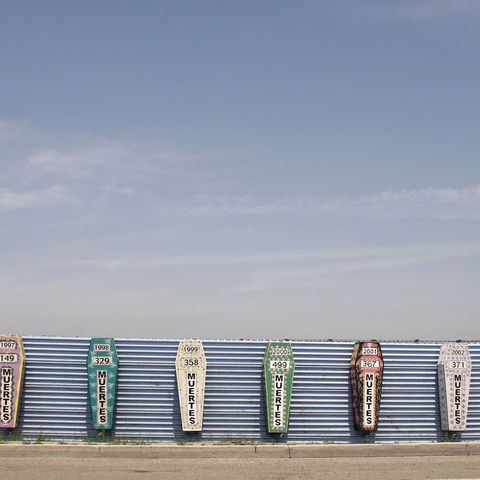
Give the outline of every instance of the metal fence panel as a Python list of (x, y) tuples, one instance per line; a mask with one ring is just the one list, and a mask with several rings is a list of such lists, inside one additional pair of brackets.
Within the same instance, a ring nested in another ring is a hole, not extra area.
[[(382, 398), (378, 431), (370, 434), (354, 431), (353, 426), (349, 373), (349, 364), (354, 342), (344, 341), (292, 341), (296, 365), (291, 405), (289, 433), (282, 436), (267, 433), (266, 426), (262, 363), (267, 341), (243, 341), (209, 340), (203, 342), (208, 364), (205, 399), (203, 433), (182, 433), (175, 372), (175, 360), (179, 340), (141, 339), (116, 339), (119, 365), (116, 418), (110, 437), (130, 441), (152, 441), (277, 442), (346, 442), (352, 443), (438, 441), (447, 439), (440, 427), (439, 404), (437, 390), (437, 362), (441, 343), (381, 342), (385, 365)], [(40, 437), (56, 440), (90, 441), (97, 438), (97, 432), (92, 429), (88, 392), (86, 363), (90, 338), (35, 337), (23, 337), (27, 360), (19, 426), (14, 432), (3, 432), (4, 437), (34, 440)], [(467, 431), (457, 434), (459, 440), (480, 441), (480, 343), (470, 343), (469, 347), (473, 365)]]

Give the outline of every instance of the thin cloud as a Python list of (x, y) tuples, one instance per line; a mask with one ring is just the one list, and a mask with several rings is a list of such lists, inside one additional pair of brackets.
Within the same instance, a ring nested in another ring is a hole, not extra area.
[(480, 255), (480, 243), (431, 244), (406, 246), (383, 247), (376, 249), (338, 250), (331, 250), (331, 256), (328, 260), (320, 261), (314, 255), (310, 260), (311, 266), (302, 268), (297, 265), (287, 268), (283, 267), (258, 270), (254, 274), (254, 279), (244, 285), (229, 292), (233, 294), (275, 289), (284, 289), (301, 288), (313, 285), (324, 284), (335, 276), (377, 270), (392, 270), (455, 258), (476, 256)]
[[(233, 175), (229, 176), (226, 171), (215, 170), (208, 162), (207, 158), (219, 158), (215, 155), (194, 154), (176, 149), (163, 149), (154, 144), (139, 145), (134, 143), (114, 142), (99, 138), (67, 138), (63, 143), (49, 137), (44, 139), (44, 147), (31, 150), (20, 162), (9, 154), (3, 159), (10, 164), (8, 175), (2, 178), (5, 195), (12, 196), (21, 185), (23, 189), (34, 192), (49, 185), (66, 185), (79, 199), (87, 204), (94, 198), (98, 200), (117, 195), (143, 202), (158, 216), (225, 216), (312, 215), (320, 217), (395, 218), (469, 219), (480, 220), (480, 185), (469, 186), (461, 189), (449, 188), (429, 188), (413, 190), (390, 190), (357, 197), (337, 196), (328, 198), (307, 193), (270, 198), (244, 193)], [(0, 120), (0, 138), (11, 139), (25, 128), (20, 124)], [(225, 192), (228, 185), (230, 191), (238, 191), (238, 195), (199, 195), (192, 197), (193, 192)], [(472, 7), (472, 2), (464, 2), (464, 8)], [(420, 2), (437, 5), (443, 2)]]
[(173, 149), (164, 149), (155, 145), (142, 145), (113, 142), (101, 139), (83, 139), (80, 145), (69, 145), (63, 148), (42, 148), (30, 153), (27, 159), (27, 170), (33, 171), (38, 175), (62, 177), (68, 180), (82, 180), (89, 179), (92, 185), (96, 185), (105, 193), (118, 193), (117, 189), (109, 189), (108, 185), (122, 179), (126, 182), (135, 182), (139, 184), (147, 185), (167, 179), (206, 179), (211, 178), (215, 175), (203, 168), (202, 161), (211, 158), (205, 154), (194, 154)]
[[(348, 261), (362, 259), (395, 259), (395, 263), (400, 259), (417, 262), (464, 256), (480, 255), (480, 243), (448, 243), (442, 244), (400, 245), (396, 246), (340, 249), (329, 249), (298, 251), (261, 252), (237, 254), (228, 254), (171, 256), (130, 259), (133, 265), (137, 262), (144, 267), (191, 266), (215, 265), (252, 264), (278, 264), (306, 262), (321, 262)], [(130, 264), (127, 259), (125, 265)]]
[(135, 191), (136, 190), (132, 187), (126, 186), (120, 186), (118, 180), (115, 179), (111, 181), (104, 185), (103, 190), (105, 193), (109, 194), (124, 195), (130, 197), (134, 195)]
[(135, 161), (137, 167), (151, 165), (155, 165), (161, 163), (173, 165), (182, 162), (189, 162), (207, 158), (205, 155), (195, 155), (173, 149), (162, 149), (154, 145), (140, 146), (133, 143), (129, 144), (98, 139), (91, 139), (86, 141), (86, 145), (75, 146), (71, 145), (62, 149), (54, 148), (45, 148), (32, 153), (29, 158), (30, 164), (57, 165), (71, 165), (75, 164), (94, 165), (112, 165), (116, 166), (123, 161)]
[(385, 265), (399, 265), (459, 257), (474, 256), (480, 255), (480, 242), (453, 243), (400, 245), (356, 248), (305, 250), (219, 254), (187, 255), (131, 255), (106, 259), (90, 259), (66, 260), (41, 265), (45, 267), (128, 269), (152, 269), (171, 267), (201, 267), (239, 265), (297, 264), (314, 262), (328, 264), (346, 262), (342, 268), (350, 268), (355, 269), (358, 261), (373, 261), (377, 266), (379, 260)]
[(35, 164), (55, 165), (74, 164), (107, 164), (113, 161), (130, 155), (130, 149), (124, 145), (111, 143), (106, 144), (77, 150), (79, 151), (50, 149), (44, 150), (31, 155), (29, 159), (30, 163)]
[(314, 195), (297, 195), (264, 201), (248, 195), (228, 197), (224, 196), (219, 197), (203, 196), (196, 197), (190, 205), (180, 206), (175, 209), (174, 214), (188, 216), (255, 215), (280, 215), (284, 214), (307, 215), (314, 215), (330, 217), (396, 218), (472, 219), (480, 219), (480, 185), (458, 189), (447, 188), (441, 189), (430, 188), (415, 190), (385, 191), (378, 194), (368, 195), (357, 198), (342, 197), (338, 196), (330, 200), (326, 200)]
[(0, 212), (4, 212), (29, 208), (35, 208), (52, 205), (65, 204), (70, 202), (68, 191), (64, 186), (59, 185), (55, 185), (45, 189), (41, 190), (18, 192), (8, 189), (0, 189)]
[(480, 185), (459, 189), (448, 188), (438, 189), (432, 188), (415, 190), (385, 191), (380, 194), (362, 197), (351, 210), (358, 212), (362, 216), (382, 217), (456, 219), (480, 219)]
[[(197, 255), (145, 255), (141, 254), (107, 258), (87, 259), (64, 259), (36, 264), (30, 262), (29, 267), (43, 270), (64, 268), (79, 270), (112, 271), (119, 275), (130, 274), (134, 271), (148, 271), (157, 270), (163, 273), (168, 269), (179, 269), (192, 272), (195, 277), (201, 272), (216, 271), (234, 268), (238, 274), (231, 285), (224, 285), (223, 294), (232, 295), (258, 291), (281, 289), (296, 289), (313, 285), (322, 285), (330, 281), (363, 272), (386, 270), (397, 270), (419, 265), (459, 258), (480, 257), (480, 242), (454, 242), (452, 243), (434, 243), (355, 248), (305, 250)], [(177, 286), (178, 291), (186, 287)]]

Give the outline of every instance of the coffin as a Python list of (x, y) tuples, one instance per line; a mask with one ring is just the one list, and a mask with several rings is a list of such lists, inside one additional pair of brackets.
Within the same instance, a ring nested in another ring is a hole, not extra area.
[(0, 335), (0, 389), (1, 401), (0, 426), (3, 428), (17, 428), (21, 395), (24, 373), (26, 359), (22, 339), (20, 336), (5, 335)]
[(288, 433), (290, 407), (295, 365), (291, 344), (288, 342), (270, 342), (267, 346), (263, 364), (266, 398), (267, 427), (269, 433)]
[(111, 429), (113, 425), (116, 399), (118, 364), (118, 358), (115, 345), (113, 338), (92, 338), (90, 344), (90, 348), (87, 360), (87, 365), (93, 428), (97, 430), (104, 430)]
[(350, 364), (350, 369), (354, 426), (356, 430), (363, 431), (373, 431), (377, 430), (380, 405), (384, 364), (380, 344), (376, 342), (355, 342)]
[(445, 431), (466, 431), (469, 399), (470, 383), (472, 364), (469, 352), (468, 345), (461, 343), (446, 343), (442, 345), (437, 366), (441, 421), (441, 428)]
[(202, 431), (203, 425), (203, 416), (207, 363), (202, 343), (200, 340), (182, 340), (179, 344), (175, 363), (176, 369), (177, 382), (182, 425), (182, 430), (188, 432), (198, 432)]

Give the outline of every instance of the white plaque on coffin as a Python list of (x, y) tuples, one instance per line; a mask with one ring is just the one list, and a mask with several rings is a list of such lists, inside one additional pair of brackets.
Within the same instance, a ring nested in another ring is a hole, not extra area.
[(204, 398), (207, 363), (201, 340), (182, 340), (179, 344), (176, 360), (176, 370), (182, 425), (183, 431), (197, 432), (202, 431), (203, 419)]
[(438, 373), (438, 380), (441, 420), (441, 428), (445, 431), (462, 431), (466, 430), (467, 417), (469, 400), (470, 382), (472, 365), (468, 347), (465, 343), (444, 343), (441, 348), (437, 367)]

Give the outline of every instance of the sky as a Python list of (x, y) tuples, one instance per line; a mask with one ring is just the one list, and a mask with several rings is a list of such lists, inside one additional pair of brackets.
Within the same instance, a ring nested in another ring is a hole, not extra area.
[(154, 0), (85, 0), (81, 2), (4, 0), (0, 22), (0, 304), (2, 333), (34, 335), (237, 339), (337, 339), (432, 340), (479, 339), (480, 296), (480, 0), (306, 0), (294, 1)]

